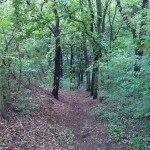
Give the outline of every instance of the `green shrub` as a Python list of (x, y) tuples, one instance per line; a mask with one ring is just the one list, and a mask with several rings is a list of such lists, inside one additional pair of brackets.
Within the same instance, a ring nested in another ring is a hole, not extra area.
[[(149, 146), (147, 137), (150, 137), (150, 96), (149, 84), (150, 82), (150, 59), (146, 53), (138, 62), (139, 67), (140, 65), (140, 70), (135, 77), (134, 67), (136, 59), (133, 52), (129, 50), (125, 50), (121, 49), (122, 50), (115, 51), (108, 55), (103, 61), (100, 65), (99, 86), (99, 95), (107, 98), (96, 107), (93, 110), (97, 117), (104, 118), (114, 123), (109, 126), (109, 132), (115, 141), (121, 140), (129, 144), (130, 149), (137, 150), (143, 150), (148, 149)], [(118, 126), (118, 121), (120, 123)], [(121, 125), (124, 124), (124, 126)]]
[(123, 139), (125, 139), (126, 136), (124, 130), (124, 126), (121, 124), (111, 124), (108, 126), (109, 132), (114, 141), (119, 141)]

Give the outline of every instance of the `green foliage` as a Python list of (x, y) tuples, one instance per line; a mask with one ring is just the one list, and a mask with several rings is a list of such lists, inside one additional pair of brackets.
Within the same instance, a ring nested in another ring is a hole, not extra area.
[[(19, 96), (18, 94), (18, 101), (14, 103), (14, 105), (16, 108), (16, 110), (22, 112), (23, 115), (28, 116), (26, 115), (31, 115), (32, 114), (32, 110), (39, 109), (39, 104), (34, 102), (32, 102), (32, 97), (28, 97), (24, 95), (23, 96)], [(30, 92), (30, 90), (26, 91), (24, 92)]]
[(109, 127), (109, 132), (112, 137), (114, 141), (119, 141), (123, 139), (125, 139), (126, 136), (124, 130), (124, 126), (121, 124), (117, 124), (113, 125), (115, 124), (111, 124), (107, 127)]
[(27, 109), (24, 109), (22, 113), (23, 115), (27, 116), (31, 115), (31, 111)]
[[(127, 142), (129, 145), (130, 149), (140, 150), (144, 150), (148, 148), (148, 138), (150, 135), (149, 131), (150, 121), (149, 122), (150, 116), (150, 104), (149, 100), (150, 92), (149, 88), (150, 78), (150, 71), (149, 67), (150, 61), (147, 55), (143, 56), (143, 58), (138, 62), (141, 67), (140, 71), (136, 77), (133, 69), (135, 62), (132, 60), (135, 60), (134, 55), (131, 50), (117, 50), (108, 55), (106, 59), (110, 61), (105, 61), (100, 64), (100, 75), (99, 95), (107, 98), (101, 103), (93, 110), (98, 117), (102, 117), (110, 121), (115, 122), (109, 126), (109, 132), (115, 141), (121, 140)], [(123, 123), (124, 126), (118, 124), (118, 122)], [(130, 137), (127, 136), (130, 135)]]
[(143, 150), (141, 149), (146, 150), (150, 148), (149, 143), (150, 138), (146, 135), (143, 134), (143, 132), (136, 132), (134, 131), (132, 135), (128, 137), (130, 139), (126, 142), (128, 142), (129, 146), (130, 149), (133, 150)]
[(21, 102), (23, 101), (15, 103), (16, 108), (17, 106), (16, 110), (21, 111), (23, 115), (27, 116), (30, 115), (31, 115), (31, 111), (27, 109), (27, 103), (25, 102)]
[[(88, 2), (87, 0), (79, 1), (72, 0), (68, 1), (64, 0), (55, 2), (46, 0), (42, 1), (32, 0), (33, 1), (17, 0), (11, 1), (2, 1), (0, 7), (0, 75), (2, 78), (3, 95), (7, 100), (14, 91), (19, 90), (25, 85), (30, 87), (30, 83), (31, 79), (37, 81), (50, 89), (53, 87), (53, 79), (55, 52), (55, 42), (56, 38), (54, 34), (55, 29), (54, 24), (56, 18), (53, 10), (57, 9), (60, 20), (60, 44), (63, 56), (62, 60), (63, 76), (60, 84), (61, 88), (70, 89), (74, 90), (80, 86), (80, 75), (82, 68), (85, 76), (87, 69), (92, 75), (93, 67), (99, 66), (99, 95), (107, 98), (93, 110), (97, 116), (113, 122), (109, 127), (109, 132), (116, 142), (122, 139), (128, 143), (131, 149), (139, 150), (148, 148), (147, 140), (148, 141), (150, 121), (150, 84), (150, 61), (147, 48), (150, 42), (150, 38), (147, 34), (147, 17), (146, 15), (147, 9), (142, 9), (142, 1), (138, 0), (129, 1), (121, 0), (123, 14), (125, 14), (123, 18), (119, 11), (115, 1), (102, 1), (102, 22), (104, 23), (105, 29), (100, 38), (95, 28), (97, 23), (97, 13), (95, 0), (92, 4), (93, 9), (94, 21), (92, 21)], [(29, 115), (33, 112), (27, 108), (38, 109), (38, 103), (32, 103), (32, 97), (18, 96), (19, 101), (14, 105), (25, 115)], [(89, 58), (88, 69), (85, 65), (85, 60), (83, 50), (83, 34), (85, 35), (86, 41), (87, 54)], [(100, 61), (95, 62), (93, 48), (96, 52), (100, 49), (102, 52), (102, 57)], [(142, 58), (136, 58), (134, 50), (138, 48), (144, 51)], [(130, 26), (136, 29), (137, 38), (133, 40), (133, 37)], [(134, 70), (135, 63), (140, 67), (140, 71), (136, 72)], [(40, 100), (46, 100), (46, 95), (40, 95)], [(26, 94), (31, 93), (30, 89), (24, 89)], [(94, 32), (91, 31), (91, 24), (94, 23)], [(71, 49), (73, 54), (71, 66)], [(125, 133), (126, 129), (129, 129), (129, 133)], [(50, 26), (54, 30), (52, 32), (49, 28)], [(104, 5), (109, 2), (108, 6)], [(140, 42), (140, 46), (136, 44)], [(122, 123), (126, 124), (123, 127)], [(125, 18), (129, 20), (124, 21)], [(104, 9), (106, 12), (106, 17), (105, 14)]]
[(38, 109), (39, 108), (39, 104), (37, 103), (32, 103), (31, 106), (33, 109)]
[(47, 99), (46, 98), (46, 96), (44, 95), (40, 95), (40, 99), (43, 100)]
[(17, 107), (17, 109), (22, 110), (24, 110), (26, 106), (26, 103), (24, 102), (19, 102), (15, 104)]
[(139, 104), (138, 105), (135, 110), (134, 116), (133, 117), (135, 118), (148, 119), (150, 118), (150, 102), (148, 101), (146, 102), (142, 102)]
[(29, 89), (24, 89), (25, 94), (26, 93), (30, 93), (32, 91)]
[[(73, 89), (75, 89), (73, 90), (77, 89), (77, 81), (76, 80), (78, 79), (71, 78), (73, 79), (67, 78), (66, 79), (62, 79), (61, 83), (62, 81), (62, 86), (63, 88), (68, 90)], [(70, 82), (70, 80), (71, 80), (71, 81)]]

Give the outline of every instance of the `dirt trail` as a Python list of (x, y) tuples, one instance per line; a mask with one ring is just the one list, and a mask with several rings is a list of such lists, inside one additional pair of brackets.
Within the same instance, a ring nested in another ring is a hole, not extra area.
[[(36, 83), (32, 83), (29, 91), (23, 87), (18, 94), (26, 98), (31, 98), (27, 101), (27, 105), (26, 109), (29, 109), (32, 113), (32, 115), (26, 116), (22, 115), (22, 111), (16, 111), (15, 107), (8, 108), (7, 113), (9, 120), (5, 120), (0, 117), (0, 150), (127, 150), (122, 143), (116, 143), (112, 142), (108, 135), (107, 130), (107, 125), (108, 123), (94, 117), (94, 116), (91, 112), (91, 108), (99, 103), (99, 100), (94, 100), (90, 97), (86, 97), (90, 94), (84, 91), (76, 92), (60, 90), (59, 95), (59, 100), (54, 99), (50, 91), (45, 89)], [(30, 105), (38, 102), (39, 108), (34, 110)], [(14, 102), (21, 101), (12, 95), (12, 96), (12, 101), (14, 98)]]
[(74, 135), (74, 137), (72, 142), (72, 146), (69, 148), (64, 146), (64, 149), (83, 150), (126, 150), (125, 146), (121, 143), (113, 143), (109, 137), (107, 131), (107, 123), (101, 120), (97, 120), (91, 112), (91, 108), (97, 104), (99, 100), (94, 100), (90, 97), (86, 97), (90, 94), (86, 92), (74, 92), (62, 91), (61, 89), (60, 94), (60, 100), (59, 98), (60, 103), (55, 103), (53, 107), (55, 111), (54, 115), (57, 120), (56, 122), (63, 127), (71, 131)]

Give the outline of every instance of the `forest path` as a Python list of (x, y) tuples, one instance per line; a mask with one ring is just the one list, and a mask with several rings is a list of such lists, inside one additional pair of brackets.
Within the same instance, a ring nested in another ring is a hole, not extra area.
[(66, 133), (65, 138), (69, 138), (73, 136), (70, 135), (73, 134), (74, 138), (72, 139), (71, 146), (67, 147), (64, 143), (63, 148), (63, 149), (84, 150), (124, 150), (126, 149), (124, 145), (120, 142), (116, 143), (112, 142), (108, 135), (107, 129), (107, 125), (108, 123), (101, 120), (96, 119), (92, 113), (91, 112), (91, 108), (100, 102), (99, 101), (98, 99), (94, 100), (90, 97), (88, 97), (89, 93), (84, 91), (78, 92), (60, 90), (60, 94), (59, 92), (60, 97), (59, 99), (60, 103), (55, 103), (53, 106), (54, 111), (55, 109), (53, 116), (55, 116), (56, 121), (56, 125), (57, 124), (61, 125), (65, 133)]
[[(54, 99), (52, 95), (49, 90), (47, 90), (36, 83), (31, 83), (30, 87), (22, 87), (18, 93), (19, 97), (12, 95), (11, 96), (15, 103), (20, 102), (21, 97), (30, 100), (26, 101), (26, 108), (24, 109), (29, 109), (32, 113), (32, 115), (24, 116), (21, 111), (17, 111), (16, 107), (12, 106), (7, 110), (8, 120), (0, 118), (0, 150), (126, 150), (125, 146), (120, 142), (116, 143), (112, 142), (108, 135), (107, 128), (108, 122), (95, 118), (94, 114), (91, 113), (91, 108), (95, 106), (99, 103), (98, 99), (94, 100), (90, 97), (88, 97), (89, 93), (85, 91), (79, 91), (77, 92), (62, 90), (59, 91), (59, 100)], [(31, 105), (38, 103), (38, 109), (32, 108)]]

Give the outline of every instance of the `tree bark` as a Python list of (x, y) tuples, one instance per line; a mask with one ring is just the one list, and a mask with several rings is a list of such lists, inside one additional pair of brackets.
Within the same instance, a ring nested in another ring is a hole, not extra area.
[[(92, 42), (93, 46), (94, 60), (94, 64), (92, 72), (91, 88), (91, 96), (93, 96), (93, 99), (96, 99), (98, 94), (98, 69), (99, 71), (98, 65), (98, 61), (101, 56), (101, 52), (100, 48), (95, 42), (95, 41)], [(96, 28), (97, 26), (96, 31), (97, 29), (98, 38), (100, 39), (102, 31), (102, 5), (101, 0), (96, 0), (97, 12), (97, 23)], [(92, 5), (91, 0), (88, 0), (89, 4), (89, 7), (91, 15), (91, 19), (92, 21), (90, 25), (91, 25), (91, 32), (94, 32), (94, 14)]]
[(110, 8), (108, 13), (109, 17), (108, 15), (109, 19), (109, 23), (110, 31), (110, 37), (109, 39), (110, 43), (110, 47), (109, 45), (110, 49), (111, 52), (112, 47), (112, 43), (114, 40), (114, 35), (113, 31), (115, 18), (116, 18), (117, 10), (117, 4), (115, 7), (115, 11), (113, 16), (111, 15)]
[[(85, 62), (85, 68), (88, 69), (89, 65), (89, 59), (88, 55), (87, 50), (86, 37), (84, 33), (83, 36), (83, 51)], [(89, 91), (90, 91), (90, 71), (87, 71), (86, 69), (86, 90)]]
[[(94, 20), (95, 16), (94, 18), (94, 13), (91, 0), (88, 0), (89, 7), (91, 16), (91, 21), (90, 26), (91, 28), (90, 29), (93, 34), (94, 31)], [(91, 92), (90, 90), (90, 95), (93, 96), (94, 90), (94, 81), (95, 77), (94, 68), (92, 71), (92, 75), (91, 86), (91, 90), (90, 88)], [(92, 41), (92, 45), (94, 45), (94, 41)], [(94, 53), (94, 50), (93, 51)]]
[(61, 58), (60, 62), (61, 62), (60, 75), (62, 78), (63, 76), (63, 55), (61, 50), (61, 57), (59, 58)]
[(111, 3), (111, 0), (107, 0), (106, 4), (105, 5), (105, 6), (102, 17), (102, 33), (106, 32), (105, 31), (105, 21), (108, 8), (108, 7)]
[(2, 83), (2, 76), (0, 74), (0, 117), (2, 117), (4, 108), (4, 103), (3, 94), (2, 90), (3, 92)]
[(71, 91), (73, 88), (72, 89), (72, 84), (74, 76), (74, 72), (75, 74), (73, 65), (74, 59), (73, 46), (74, 45), (70, 45), (70, 84), (71, 82), (70, 87)]
[(92, 5), (92, 1), (90, 0), (88, 0), (89, 7), (91, 16), (91, 21), (90, 25), (91, 29), (90, 29), (92, 33), (94, 30), (94, 13)]
[(102, 9), (101, 0), (96, 0), (97, 12), (97, 31), (99, 38), (100, 36), (100, 35), (102, 32)]
[[(99, 67), (99, 63), (98, 65), (99, 60), (102, 56), (101, 52), (101, 48), (100, 46), (96, 46), (96, 48), (94, 44), (94, 61), (93, 76), (94, 76), (93, 79), (93, 99), (96, 99), (98, 95), (98, 81)], [(101, 0), (96, 0), (97, 12), (97, 32), (99, 39), (99, 41), (102, 36), (101, 33), (102, 35), (102, 5)]]
[(58, 15), (57, 9), (54, 9), (55, 19), (56, 23), (54, 32), (55, 38), (55, 59), (54, 74), (54, 78), (53, 89), (52, 93), (55, 98), (58, 99), (58, 93), (60, 81), (61, 65), (61, 54), (60, 39), (60, 19)]

